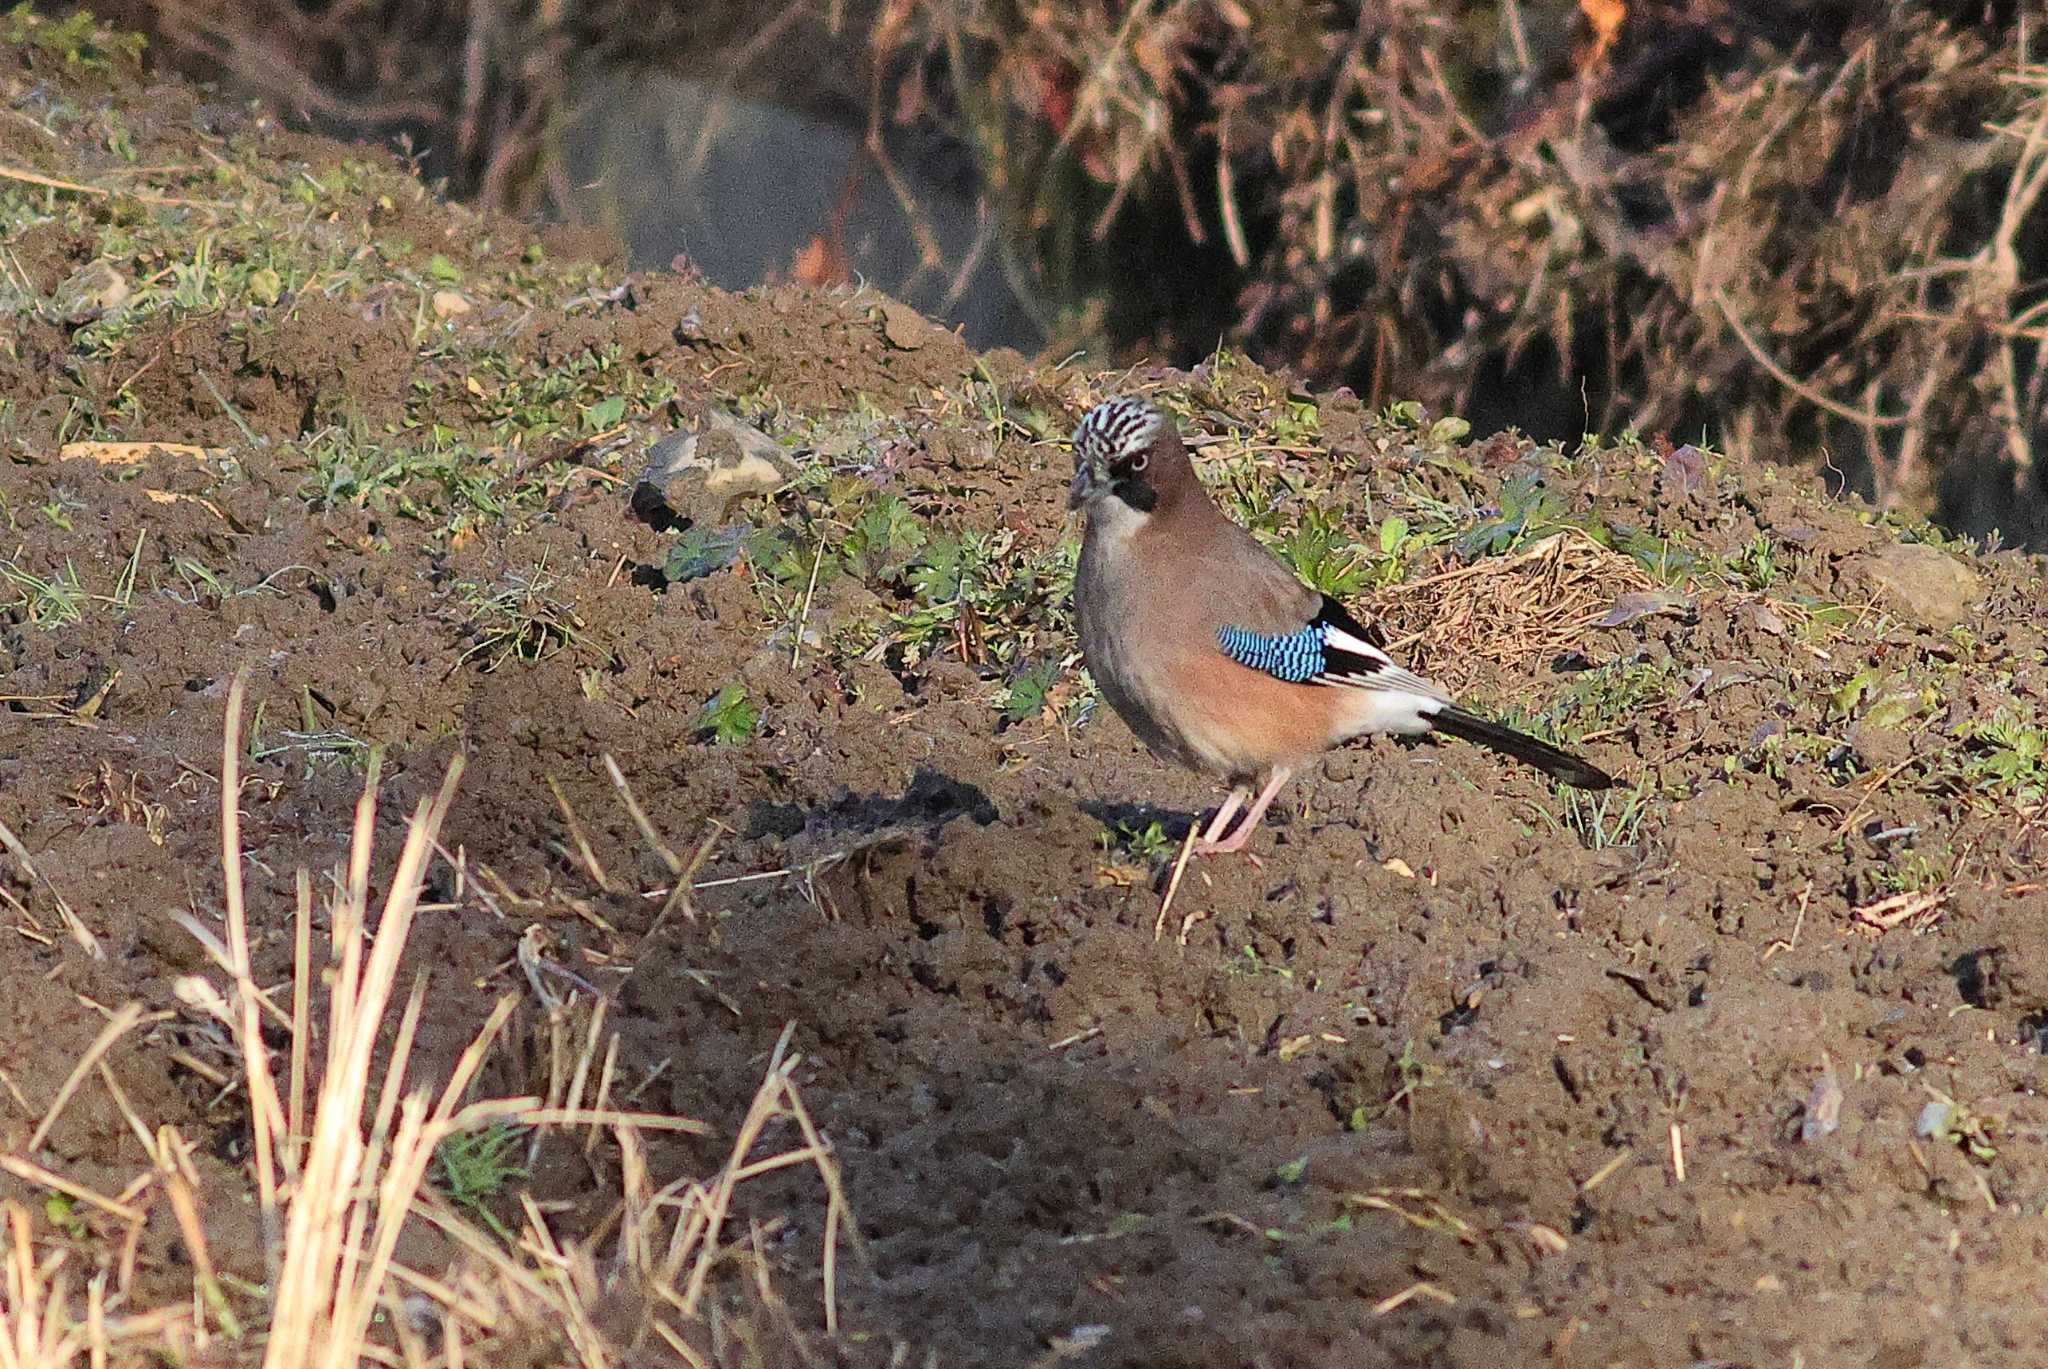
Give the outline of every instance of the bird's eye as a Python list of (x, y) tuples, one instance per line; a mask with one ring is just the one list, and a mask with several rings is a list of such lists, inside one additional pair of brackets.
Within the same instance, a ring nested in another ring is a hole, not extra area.
[(1146, 469), (1149, 459), (1148, 454), (1140, 453), (1130, 459), (1128, 465), (1129, 471), (1135, 474)]

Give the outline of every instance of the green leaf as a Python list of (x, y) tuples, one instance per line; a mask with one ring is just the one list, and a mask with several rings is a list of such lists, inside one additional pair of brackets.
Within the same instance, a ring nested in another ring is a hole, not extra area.
[(1018, 673), (1009, 683), (1004, 705), (1005, 717), (1011, 722), (1021, 722), (1038, 715), (1046, 705), (1048, 692), (1060, 674), (1057, 660), (1046, 660), (1033, 665)]
[(670, 550), (663, 566), (664, 577), (671, 583), (683, 583), (712, 574), (731, 565), (737, 560), (744, 536), (742, 529), (708, 529), (693, 526), (682, 535)]
[(1380, 548), (1383, 554), (1392, 555), (1399, 551), (1408, 536), (1410, 528), (1406, 520), (1399, 516), (1391, 516), (1380, 525), (1379, 535)]
[(927, 604), (935, 606), (950, 603), (960, 595), (967, 577), (967, 559), (963, 542), (957, 536), (942, 534), (931, 541), (910, 571), (909, 579), (912, 588)]
[(1837, 716), (1845, 716), (1852, 712), (1877, 684), (1883, 676), (1883, 672), (1873, 667), (1859, 672), (1831, 696), (1831, 712)]
[(444, 283), (451, 283), (459, 281), (461, 277), (460, 268), (446, 255), (437, 253), (430, 257), (424, 268), (424, 274), (433, 280)]
[(780, 584), (802, 583), (807, 581), (813, 560), (812, 551), (802, 545), (799, 535), (782, 527), (761, 528), (743, 538), (745, 555), (756, 572)]
[(586, 430), (594, 432), (607, 430), (619, 424), (626, 411), (627, 401), (625, 395), (613, 394), (597, 402), (584, 411), (583, 419)]
[(901, 572), (926, 542), (928, 536), (906, 502), (896, 496), (887, 496), (879, 500), (857, 519), (843, 545), (847, 566), (856, 574), (868, 578), (889, 579)]
[(1436, 421), (1432, 426), (1428, 435), (1431, 441), (1448, 445), (1459, 442), (1469, 435), (1472, 427), (1467, 420), (1454, 416), (1447, 416)]
[(1894, 729), (1921, 712), (1921, 700), (1918, 694), (1911, 692), (1893, 692), (1884, 696), (1867, 711), (1863, 720), (1864, 724), (1878, 729)]
[(758, 728), (761, 716), (759, 708), (747, 701), (743, 685), (732, 683), (725, 686), (707, 703), (698, 720), (700, 729), (708, 731), (715, 744), (725, 746), (738, 745), (751, 738)]

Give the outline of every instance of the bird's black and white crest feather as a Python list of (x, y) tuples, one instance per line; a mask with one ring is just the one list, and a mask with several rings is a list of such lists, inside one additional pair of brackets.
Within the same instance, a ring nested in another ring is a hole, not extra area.
[(1143, 450), (1156, 436), (1165, 420), (1160, 410), (1142, 399), (1119, 395), (1104, 401), (1087, 412), (1077, 426), (1072, 439), (1077, 467), (1087, 462), (1099, 467), (1108, 467)]

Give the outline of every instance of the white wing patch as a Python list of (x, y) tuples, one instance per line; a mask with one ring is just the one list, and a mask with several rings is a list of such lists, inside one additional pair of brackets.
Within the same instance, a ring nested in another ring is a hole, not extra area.
[[(1375, 690), (1389, 690), (1418, 695), (1425, 699), (1450, 702), (1442, 689), (1400, 666), (1382, 649), (1337, 624), (1326, 622), (1323, 627), (1325, 649), (1330, 664), (1319, 681), (1327, 684)], [(1364, 665), (1344, 663), (1344, 656), (1362, 658)]]

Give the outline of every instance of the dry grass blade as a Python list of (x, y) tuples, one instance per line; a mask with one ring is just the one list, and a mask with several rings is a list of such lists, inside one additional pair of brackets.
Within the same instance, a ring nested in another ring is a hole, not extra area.
[(0, 844), (11, 853), (32, 882), (41, 883), (49, 892), (67, 929), (81, 948), (93, 959), (105, 959), (105, 953), (98, 940), (79, 918), (58, 890), (41, 874), (26, 848), (16, 835), (4, 822), (0, 822)]
[(26, 1149), (32, 1152), (41, 1147), (67, 1104), (98, 1062), (122, 1035), (133, 1029), (143, 1019), (143, 1007), (138, 1003), (129, 1003), (119, 1010), (101, 1031), (91, 1046), (76, 1064), (29, 1140)]
[(240, 787), (240, 727), (247, 675), (241, 670), (231, 681), (223, 737), (221, 781), (221, 834), (228, 945), (239, 1013), (234, 1032), (243, 1055), (244, 1075), (252, 1108), (260, 1115), (252, 1129), (259, 1208), (265, 1236), (265, 1251), (273, 1277), (278, 1236), (278, 1179), (274, 1146), (287, 1122), (275, 1089), (259, 1021), (259, 993), (252, 976), (241, 860), (239, 813)]
[(1939, 909), (1949, 900), (1945, 891), (1909, 892), (1896, 894), (1850, 911), (1852, 919), (1868, 928), (1884, 931), (1924, 918), (1931, 923)]
[[(400, 1120), (387, 1148), (386, 1130), (405, 1064), (404, 1051), (393, 1051), (376, 1121), (367, 1148), (361, 1132), (373, 1051), (394, 990), (400, 958), (417, 909), (429, 852), (450, 804), (462, 765), (458, 756), (438, 794), (416, 810), (368, 952), (367, 834), (374, 817), (374, 794), (368, 790), (358, 809), (358, 848), (352, 852), (352, 876), (334, 918), (340, 973), (334, 977), (329, 1006), (329, 1068), (319, 1087), (301, 1180), (289, 1211), (265, 1369), (351, 1363), (372, 1319), (398, 1231), (423, 1178), (435, 1138), (423, 1098), (414, 1094), (395, 1104)], [(463, 1059), (473, 1069), (511, 1009), (503, 1003)], [(444, 1126), (451, 1108), (446, 1093), (433, 1118)], [(468, 1076), (460, 1065), (448, 1087), (466, 1086)], [(417, 1020), (417, 991), (405, 1017)]]
[(66, 1195), (92, 1206), (125, 1223), (141, 1221), (143, 1215), (138, 1209), (117, 1200), (108, 1198), (87, 1186), (73, 1182), (23, 1157), (0, 1154), (0, 1168), (29, 1183), (41, 1186)]

